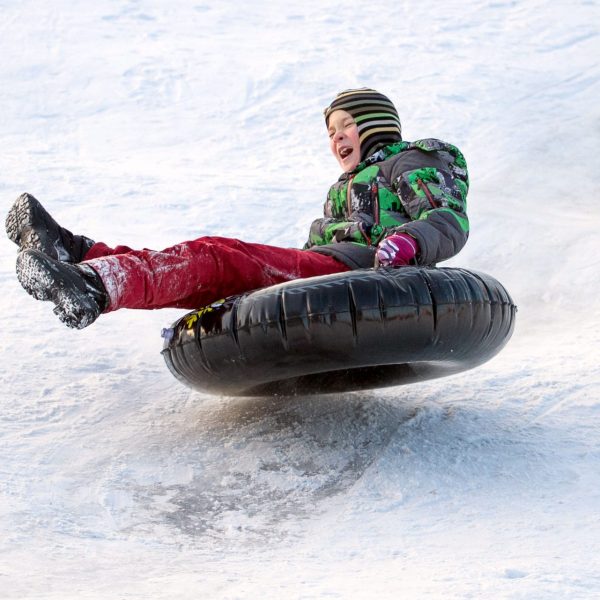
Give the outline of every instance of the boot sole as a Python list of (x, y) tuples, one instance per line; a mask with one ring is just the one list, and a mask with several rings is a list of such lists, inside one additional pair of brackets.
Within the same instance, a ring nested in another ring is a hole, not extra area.
[[(26, 227), (32, 227), (32, 222), (33, 204), (40, 204), (34, 197), (26, 192), (17, 198), (10, 210), (6, 218), (5, 225), (6, 232), (10, 240), (16, 244), (20, 245), (22, 231)], [(39, 243), (39, 235), (36, 239), (32, 239), (32, 242)]]
[(53, 260), (37, 250), (26, 250), (17, 256), (17, 278), (24, 289), (37, 300), (53, 302), (55, 306), (54, 311), (61, 321), (71, 328), (82, 329), (95, 321), (99, 313), (98, 305), (91, 299), (85, 297), (85, 289), (80, 289), (72, 279), (58, 268)]
[(58, 258), (57, 251), (53, 248), (49, 248), (45, 246), (38, 232), (34, 226), (34, 216), (35, 212), (44, 213), (45, 210), (36, 198), (30, 194), (26, 193), (19, 196), (11, 208), (6, 218), (5, 225), (6, 232), (9, 239), (19, 246), (20, 250), (29, 249), (34, 249), (39, 250), (47, 254), (53, 258)]

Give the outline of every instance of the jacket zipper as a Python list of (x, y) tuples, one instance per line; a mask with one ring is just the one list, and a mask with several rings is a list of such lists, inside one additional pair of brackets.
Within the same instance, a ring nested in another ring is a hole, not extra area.
[(374, 214), (375, 224), (378, 225), (380, 224), (379, 199), (378, 194), (378, 184), (374, 181), (371, 187), (371, 194), (373, 202)]
[(352, 183), (354, 176), (353, 176), (349, 178), (349, 179), (346, 192), (346, 205), (347, 217), (349, 218), (352, 211), (351, 210), (351, 199), (350, 192)]
[(417, 181), (418, 184), (424, 192), (432, 208), (437, 208), (430, 191), (429, 190), (422, 180), (422, 179), (418, 178)]
[[(346, 211), (347, 209), (347, 217), (350, 218), (351, 212), (351, 196), (350, 192), (352, 183), (354, 176), (351, 176), (348, 182), (346, 198), (347, 202)], [(371, 246), (371, 239), (364, 230), (360, 221), (357, 225), (360, 232), (363, 237), (368, 245)]]

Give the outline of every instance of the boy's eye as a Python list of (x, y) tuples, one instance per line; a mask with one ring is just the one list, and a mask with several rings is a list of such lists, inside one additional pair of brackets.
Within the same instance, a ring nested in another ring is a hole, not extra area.
[[(346, 121), (348, 122), (343, 123), (341, 127), (341, 129), (347, 129), (355, 125), (355, 121)], [(328, 134), (330, 138), (334, 136), (336, 132), (337, 131), (333, 129), (328, 131)]]

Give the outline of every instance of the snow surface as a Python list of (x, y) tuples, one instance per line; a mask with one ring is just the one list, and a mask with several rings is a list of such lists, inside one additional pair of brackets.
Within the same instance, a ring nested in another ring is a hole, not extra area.
[(599, 5), (597, 1), (382, 1), (337, 3), (329, 0), (233, 2), (133, 0), (0, 0), (0, 191), (5, 212), (23, 190), (35, 194), (62, 224), (97, 240), (158, 248), (199, 235), (216, 234), (288, 246), (300, 246), (339, 170), (328, 149), (321, 112), (338, 90), (369, 85), (391, 96), (400, 108), (405, 140), (435, 136), (460, 146), (471, 171), (470, 210), (473, 232), (467, 247), (449, 263), (489, 272), (505, 284), (520, 307), (515, 337), (498, 357), (478, 369), (445, 379), (381, 391), (318, 397), (231, 399), (192, 393), (173, 379), (160, 358), (160, 334), (182, 311), (123, 311), (103, 317), (86, 331), (67, 330), (46, 303), (35, 302), (21, 290), (14, 274), (15, 248), (5, 237), (0, 243), (0, 351), (0, 598), (600, 598), (600, 203)]

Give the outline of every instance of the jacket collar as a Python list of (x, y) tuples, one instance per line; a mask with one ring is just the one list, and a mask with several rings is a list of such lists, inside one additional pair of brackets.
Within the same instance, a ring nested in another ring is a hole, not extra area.
[(345, 181), (355, 176), (359, 172), (376, 163), (381, 162), (407, 149), (411, 145), (407, 142), (401, 141), (384, 147), (372, 154), (359, 164), (351, 171), (343, 173), (340, 177), (338, 181)]

